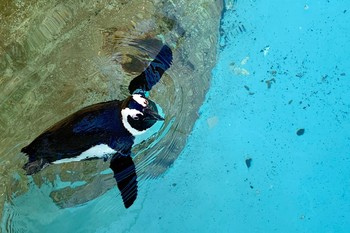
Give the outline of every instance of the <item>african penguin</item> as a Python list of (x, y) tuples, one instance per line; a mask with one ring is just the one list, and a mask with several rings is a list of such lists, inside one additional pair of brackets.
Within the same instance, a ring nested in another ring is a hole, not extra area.
[(135, 136), (143, 133), (157, 122), (165, 119), (158, 114), (157, 106), (153, 101), (146, 97), (146, 92), (150, 90), (160, 79), (165, 71), (169, 68), (172, 62), (172, 51), (167, 45), (163, 45), (160, 51), (155, 58), (143, 72), (132, 80), (129, 85), (130, 96), (123, 100), (114, 100), (95, 104), (84, 108), (70, 115), (46, 130), (36, 138), (27, 146), (20, 151), (24, 153), (30, 158), (23, 167), (28, 176), (38, 172), (50, 164), (55, 164), (76, 161), (88, 160), (101, 158), (106, 161), (111, 156), (110, 167), (114, 173), (114, 177), (116, 181), (126, 208), (130, 207), (136, 199), (137, 195), (137, 177), (134, 163), (131, 157), (131, 149), (134, 143)]

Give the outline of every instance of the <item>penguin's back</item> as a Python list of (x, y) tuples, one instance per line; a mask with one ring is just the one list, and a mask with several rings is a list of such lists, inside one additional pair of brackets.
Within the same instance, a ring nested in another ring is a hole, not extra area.
[(133, 137), (124, 127), (122, 123), (120, 111), (122, 102), (117, 100), (114, 100), (89, 106), (82, 109), (65, 118), (46, 130), (27, 146), (22, 149), (21, 151), (29, 156), (29, 161), (31, 162), (40, 159), (44, 159), (48, 162), (52, 162), (59, 160), (78, 156), (92, 147), (102, 144), (114, 149), (121, 150), (132, 147), (133, 141)]

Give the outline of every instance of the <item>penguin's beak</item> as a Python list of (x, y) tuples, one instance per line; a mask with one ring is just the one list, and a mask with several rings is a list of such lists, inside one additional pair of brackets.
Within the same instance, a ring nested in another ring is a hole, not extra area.
[(153, 110), (149, 108), (145, 108), (143, 111), (145, 118), (145, 120), (151, 120), (164, 121), (164, 118), (159, 115), (158, 113)]

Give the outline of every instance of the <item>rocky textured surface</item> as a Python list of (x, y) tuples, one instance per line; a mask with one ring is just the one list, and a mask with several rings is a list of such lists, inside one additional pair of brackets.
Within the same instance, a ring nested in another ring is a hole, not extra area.
[[(198, 112), (210, 83), (211, 70), (216, 60), (218, 33), (221, 10), (223, 6), (222, 1), (163, 1), (157, 0), (133, 1), (113, 0), (91, 1), (5, 1), (0, 2), (0, 100), (0, 191), (0, 210), (5, 203), (28, 190), (28, 180), (21, 168), (27, 158), (19, 150), (48, 127), (69, 114), (87, 105), (116, 98), (120, 99), (128, 95), (127, 86), (130, 80), (146, 66), (148, 61), (155, 55), (163, 42), (167, 43), (173, 48), (174, 54), (173, 66), (156, 87), (149, 95), (162, 107), (166, 117), (165, 124), (156, 135), (134, 147), (135, 159), (140, 179), (156, 177), (163, 173), (176, 159), (185, 145), (187, 138), (198, 116)], [(50, 195), (55, 202), (63, 207), (73, 206), (85, 202), (102, 194), (115, 185), (109, 174), (101, 176), (100, 172), (108, 169), (108, 164), (101, 161), (89, 161), (82, 163), (75, 163), (51, 166), (33, 177), (35, 184), (40, 186), (45, 183), (84, 181), (82, 186), (57, 189)]]

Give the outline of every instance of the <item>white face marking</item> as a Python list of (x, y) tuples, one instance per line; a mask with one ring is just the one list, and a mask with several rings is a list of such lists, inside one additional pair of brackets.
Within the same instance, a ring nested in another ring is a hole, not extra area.
[(131, 96), (133, 97), (133, 99), (142, 106), (145, 107), (148, 105), (148, 101), (141, 95), (139, 94), (135, 94)]
[(134, 118), (135, 117), (139, 114), (144, 115), (141, 112), (135, 109), (132, 109), (126, 108), (122, 110), (121, 109), (122, 118), (122, 122), (125, 128), (134, 136), (139, 135), (145, 132), (147, 130), (140, 131), (135, 129), (131, 126), (127, 120), (127, 117), (130, 116)]
[(91, 147), (90, 149), (89, 149), (83, 152), (78, 156), (76, 157), (63, 159), (55, 161), (52, 163), (57, 164), (66, 163), (75, 161), (79, 161), (90, 158), (102, 158), (110, 155), (116, 153), (116, 151), (109, 147), (109, 146), (105, 144), (102, 144)]

